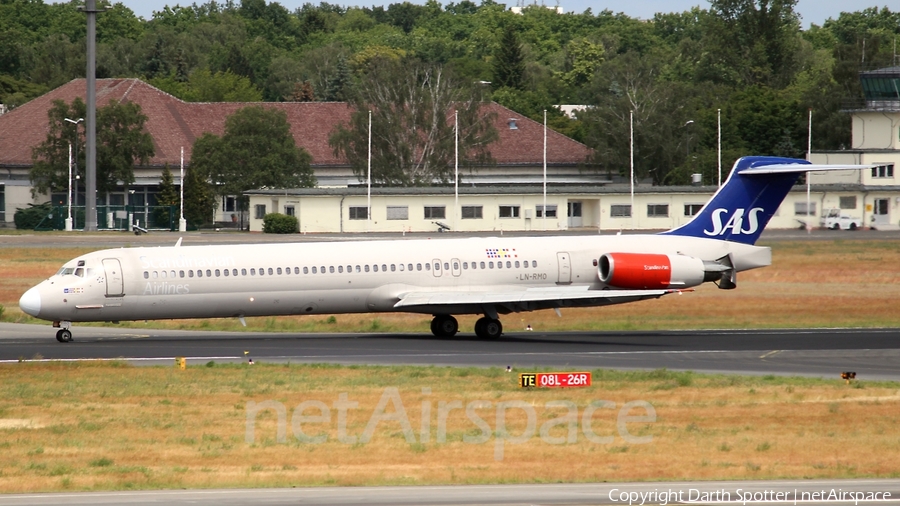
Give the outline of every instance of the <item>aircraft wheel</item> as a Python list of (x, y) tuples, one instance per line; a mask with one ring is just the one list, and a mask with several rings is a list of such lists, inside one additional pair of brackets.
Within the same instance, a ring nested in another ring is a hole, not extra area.
[(62, 342), (60, 343), (71, 342), (73, 339), (72, 334), (69, 330), (65, 329), (61, 329), (57, 332), (56, 337), (57, 341)]
[(849, 228), (851, 231), (855, 231), (857, 228), (857, 227), (856, 223), (851, 223), (849, 227)]
[(458, 323), (456, 319), (449, 315), (438, 315), (432, 320), (431, 327), (432, 333), (436, 336), (446, 338), (453, 337), (458, 331)]
[(493, 340), (499, 338), (502, 333), (502, 325), (500, 321), (492, 318), (484, 317), (476, 321), (475, 329), (476, 335), (480, 338)]

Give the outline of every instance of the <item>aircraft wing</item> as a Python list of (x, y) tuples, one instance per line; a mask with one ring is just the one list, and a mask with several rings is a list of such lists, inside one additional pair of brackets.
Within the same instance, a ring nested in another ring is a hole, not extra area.
[(610, 305), (658, 298), (664, 295), (681, 291), (669, 289), (647, 290), (589, 290), (585, 287), (561, 287), (551, 288), (499, 291), (417, 291), (401, 294), (400, 299), (393, 307), (406, 309), (421, 308), (436, 308), (482, 307), (487, 306), (502, 307), (514, 312), (566, 307), (589, 307)]

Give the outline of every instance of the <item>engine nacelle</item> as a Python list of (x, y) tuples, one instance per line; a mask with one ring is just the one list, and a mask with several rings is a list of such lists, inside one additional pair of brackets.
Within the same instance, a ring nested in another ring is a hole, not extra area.
[(711, 279), (703, 260), (683, 255), (673, 254), (607, 253), (600, 257), (598, 265), (599, 280), (610, 286), (623, 289), (650, 289), (683, 288), (695, 286)]

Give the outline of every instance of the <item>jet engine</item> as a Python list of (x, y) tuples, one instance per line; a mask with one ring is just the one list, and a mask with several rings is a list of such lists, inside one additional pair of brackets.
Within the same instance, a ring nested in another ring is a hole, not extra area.
[(708, 281), (717, 281), (723, 278), (723, 274), (734, 269), (719, 262), (704, 261), (698, 258), (677, 254), (608, 253), (601, 256), (598, 263), (598, 272), (600, 281), (612, 287), (623, 289), (655, 289), (692, 287)]

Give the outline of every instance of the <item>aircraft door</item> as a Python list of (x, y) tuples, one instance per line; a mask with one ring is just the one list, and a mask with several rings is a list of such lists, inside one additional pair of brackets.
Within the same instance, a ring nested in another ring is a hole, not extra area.
[(441, 276), (443, 272), (441, 266), (441, 260), (439, 259), (434, 259), (432, 262), (432, 270), (434, 277), (439, 277)]
[(452, 276), (457, 277), (461, 276), (461, 263), (459, 259), (453, 258), (455, 259), (451, 259), (451, 268)]
[(103, 268), (104, 267), (106, 283), (106, 297), (119, 297), (124, 296), (124, 283), (121, 265), (119, 259), (113, 258), (102, 259)]
[(569, 253), (565, 252), (557, 252), (558, 264), (558, 279), (557, 284), (571, 284), (571, 266)]

